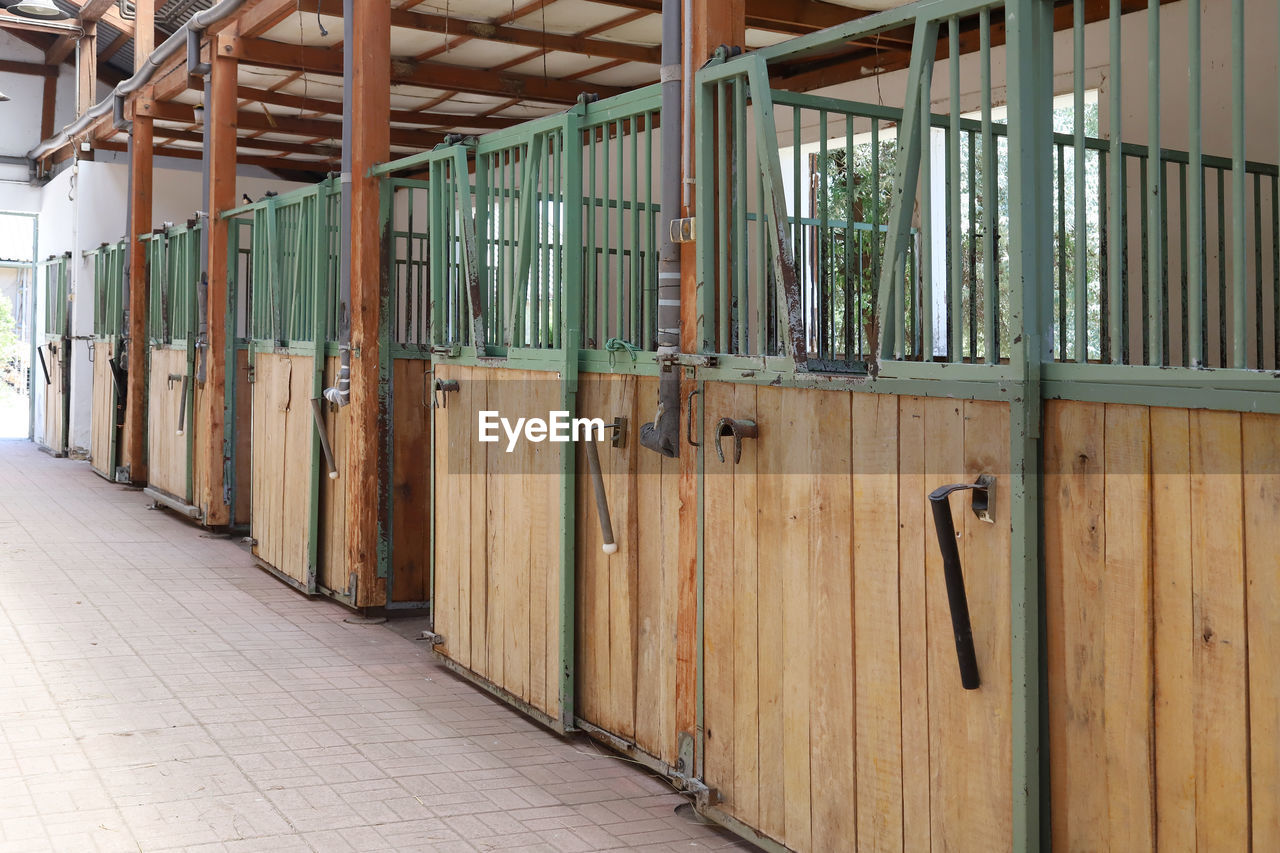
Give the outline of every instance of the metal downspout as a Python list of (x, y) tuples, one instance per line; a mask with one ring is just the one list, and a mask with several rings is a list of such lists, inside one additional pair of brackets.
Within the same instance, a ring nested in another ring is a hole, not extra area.
[[(661, 368), (657, 410), (653, 421), (640, 426), (639, 441), (642, 446), (670, 458), (679, 457), (680, 375), (678, 363), (680, 340), (681, 302), (680, 298), (681, 272), (679, 246), (673, 241), (669, 226), (662, 229), (658, 271), (657, 329), (657, 357)], [(661, 98), (661, 184), (660, 209), (667, 223), (679, 217), (682, 176), (681, 30), (681, 0), (662, 0)]]
[[(354, 49), (343, 49), (343, 101), (349, 108), (344, 108), (342, 123), (342, 146), (340, 188), (340, 250), (349, 253), (352, 231), (352, 158), (351, 154), (353, 130), (350, 106), (354, 65)], [(351, 321), (350, 309), (352, 286), (349, 254), (339, 264), (339, 287), (340, 307), (338, 321), (339, 364), (335, 386), (324, 389), (323, 396), (327, 401), (341, 407), (350, 403)], [(354, 45), (355, 33), (353, 0), (343, 0), (343, 45)]]

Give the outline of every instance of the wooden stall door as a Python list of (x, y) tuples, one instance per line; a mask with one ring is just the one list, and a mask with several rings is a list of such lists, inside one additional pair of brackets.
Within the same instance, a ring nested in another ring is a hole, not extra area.
[(678, 460), (667, 459), (638, 445), (639, 425), (651, 419), (658, 390), (657, 378), (604, 374), (584, 374), (579, 377), (578, 414), (611, 423), (620, 416), (628, 420), (627, 438), (621, 447), (607, 440), (597, 446), (618, 552), (603, 553), (601, 527), (583, 444), (578, 446), (577, 479), (576, 624), (575, 716), (629, 743), (671, 768), (676, 764), (675, 704), (678, 535), (679, 525)]
[[(952, 499), (983, 686), (971, 692), (961, 687), (941, 560), (926, 496), (936, 487), (991, 473), (1008, 482), (1008, 406), (1003, 404), (708, 382), (701, 405), (704, 437), (704, 781), (719, 792), (725, 812), (795, 850), (1006, 850), (1012, 846), (1009, 507), (997, 499), (995, 524), (980, 523), (970, 512), (967, 498)], [(722, 439), (724, 462), (715, 451), (715, 425), (725, 417), (756, 422), (760, 437), (745, 440), (736, 465), (731, 437)]]
[(261, 352), (255, 355), (252, 388), (251, 485), (251, 535), (255, 541), (254, 552), (263, 562), (299, 584), (307, 584), (310, 497), (311, 445), (314, 436), (313, 417), (309, 402), (313, 378), (311, 357)]
[(178, 432), (184, 385), (181, 377), (187, 373), (187, 350), (158, 347), (151, 350), (149, 370), (147, 420), (148, 485), (182, 502), (190, 502), (190, 483), (188, 477), (188, 444), (192, 437), (194, 420), (190, 398), (187, 402), (186, 420), (182, 434)]
[(115, 425), (117, 421), (117, 403), (118, 399), (114, 377), (109, 363), (113, 353), (113, 342), (106, 340), (95, 340), (91, 342), (92, 352), (92, 384), (90, 449), (90, 465), (95, 472), (108, 479), (114, 479), (115, 457)]
[(55, 455), (62, 456), (68, 452), (68, 407), (67, 403), (69, 371), (68, 367), (69, 361), (67, 349), (70, 342), (65, 338), (54, 338), (42, 346), (39, 355), (43, 356), (47, 378), (44, 372), (36, 373), (33, 365), (33, 380), (46, 382), (44, 401), (44, 433), (42, 439), (44, 446)]
[(519, 441), (509, 453), (505, 437), (494, 443), (478, 442), (477, 420), (480, 410), (498, 411), (504, 418), (545, 417), (560, 406), (559, 374), (507, 369), (442, 365), (435, 366), (437, 380), (457, 379), (461, 390), (447, 395), (447, 403), (435, 410), (433, 431), (435, 492), (434, 501), (434, 629), (444, 640), (434, 648), (444, 659), (483, 683), (496, 687), (548, 722), (561, 719), (560, 680), (561, 571), (560, 536), (560, 443)]

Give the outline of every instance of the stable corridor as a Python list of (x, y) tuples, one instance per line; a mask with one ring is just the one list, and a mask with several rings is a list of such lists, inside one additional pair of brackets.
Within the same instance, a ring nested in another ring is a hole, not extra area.
[(150, 506), (141, 493), (108, 484), (83, 464), (53, 459), (24, 441), (0, 441), (0, 851), (208, 851), (545, 850), (551, 851), (740, 849), (732, 837), (674, 814), (682, 799), (661, 780), (608, 754), (584, 738), (560, 739), (443, 670), (423, 647), (382, 626), (346, 623), (349, 612), (329, 601), (310, 601), (262, 572), (240, 542), (210, 534)]

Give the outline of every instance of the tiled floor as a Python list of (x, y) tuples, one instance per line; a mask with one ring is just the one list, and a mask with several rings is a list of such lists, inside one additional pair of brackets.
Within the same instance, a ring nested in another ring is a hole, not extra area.
[(24, 441), (0, 441), (0, 851), (289, 851), (712, 849), (736, 847), (732, 837), (673, 814), (681, 800), (659, 780), (579, 739), (559, 739), (441, 669), (423, 648), (384, 627), (347, 624), (338, 605), (305, 599), (259, 570), (238, 543), (211, 537), (161, 511), (152, 511), (141, 493), (105, 483), (80, 462), (52, 459)]

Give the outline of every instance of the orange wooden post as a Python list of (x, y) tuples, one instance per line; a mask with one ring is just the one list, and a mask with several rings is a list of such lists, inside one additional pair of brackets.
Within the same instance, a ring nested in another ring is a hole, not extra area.
[(137, 113), (134, 117), (129, 146), (129, 261), (130, 279), (127, 334), (127, 366), (126, 407), (124, 431), (124, 464), (128, 466), (132, 483), (143, 484), (147, 483), (147, 465), (145, 441), (147, 369), (147, 321), (149, 289), (145, 245), (138, 239), (152, 229), (152, 181), (153, 149), (152, 118)]
[(155, 47), (155, 0), (135, 0), (134, 66), (135, 72), (143, 67)]
[(228, 349), (227, 328), (229, 264), (228, 259), (229, 223), (219, 217), (219, 212), (236, 206), (237, 98), (236, 94), (238, 63), (235, 59), (217, 56), (212, 50), (211, 67), (205, 95), (205, 133), (209, 134), (209, 182), (207, 332), (206, 367), (202, 418), (206, 428), (198, 433), (201, 442), (197, 450), (207, 461), (207, 491), (196, 498), (204, 507), (206, 525), (225, 525), (231, 522), (229, 505), (224, 496), (226, 452), (226, 392), (228, 371), (234, 370), (234, 352)]
[(347, 189), (351, 194), (352, 222), (350, 248), (351, 303), (351, 394), (346, 471), (346, 529), (347, 571), (357, 573), (356, 607), (381, 605), (384, 600), (383, 584), (377, 578), (379, 520), (385, 508), (381, 506), (380, 476), (390, 476), (383, 463), (390, 457), (382, 439), (390, 416), (385, 399), (379, 394), (382, 269), (379, 180), (367, 177), (368, 169), (390, 157), (390, 5), (382, 0), (353, 0), (352, 36), (343, 48), (352, 54), (352, 84), (345, 108), (350, 110), (351, 174)]
[(96, 103), (97, 69), (96, 35), (97, 21), (88, 20), (81, 23), (84, 32), (77, 45), (78, 57), (77, 116), (81, 115)]

